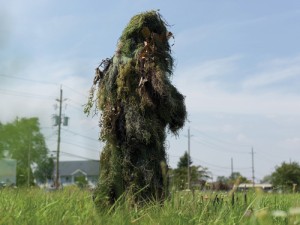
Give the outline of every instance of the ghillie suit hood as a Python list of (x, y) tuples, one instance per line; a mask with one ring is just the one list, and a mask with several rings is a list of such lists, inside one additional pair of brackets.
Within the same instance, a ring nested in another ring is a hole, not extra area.
[[(166, 23), (156, 10), (135, 15), (124, 30), (119, 40), (115, 55), (111, 58), (104, 60), (97, 69), (90, 98), (85, 110), (89, 113), (95, 100), (101, 112), (100, 125), (101, 129), (100, 138), (105, 144), (100, 157), (100, 175), (99, 182), (94, 194), (96, 203), (101, 206), (112, 204), (124, 193), (132, 198), (134, 202), (138, 202), (155, 198), (161, 200), (165, 197), (168, 187), (166, 153), (165, 148), (166, 128), (175, 134), (184, 124), (186, 117), (186, 110), (184, 102), (184, 98), (170, 82), (173, 69), (173, 60), (168, 39), (174, 36), (166, 29)], [(97, 92), (96, 98), (93, 93)]]

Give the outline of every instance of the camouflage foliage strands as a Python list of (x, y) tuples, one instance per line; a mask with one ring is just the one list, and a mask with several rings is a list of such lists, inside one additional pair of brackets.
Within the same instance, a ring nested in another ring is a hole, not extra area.
[(164, 200), (168, 187), (166, 153), (165, 149), (166, 129), (176, 134), (179, 129), (183, 127), (186, 117), (186, 110), (184, 102), (184, 96), (171, 84), (170, 79), (173, 69), (173, 60), (169, 43), (169, 38), (173, 37), (172, 33), (167, 30), (166, 23), (157, 11), (150, 11), (134, 16), (122, 33), (115, 54), (112, 58), (104, 60), (97, 69), (88, 104), (85, 109), (88, 114), (95, 103), (101, 112), (100, 125), (101, 129), (100, 138), (105, 144), (100, 157), (100, 175), (99, 182), (94, 194), (96, 204), (103, 206), (112, 204), (123, 194), (135, 202), (140, 202), (151, 199)]

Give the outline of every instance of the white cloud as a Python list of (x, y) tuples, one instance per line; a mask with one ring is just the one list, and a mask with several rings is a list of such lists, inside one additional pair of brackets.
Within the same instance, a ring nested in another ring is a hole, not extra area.
[[(238, 62), (241, 58), (241, 56), (233, 55), (228, 57), (213, 59), (202, 62), (198, 64), (188, 65), (184, 65), (186, 66), (180, 68), (180, 70), (176, 71), (176, 75), (174, 81), (175, 86), (177, 83), (179, 88), (184, 94), (189, 97), (192, 92), (192, 95), (201, 93), (203, 91), (207, 92), (209, 90), (214, 92), (214, 91), (219, 89), (220, 84), (219, 84), (221, 80), (226, 80), (226, 76), (230, 76), (233, 74), (235, 74), (238, 69)], [(182, 90), (188, 89), (186, 92)]]
[(236, 70), (237, 64), (236, 62), (242, 57), (239, 56), (228, 56), (230, 57), (219, 58), (205, 61), (193, 66), (189, 68), (185, 68), (185, 70), (183, 71), (179, 71), (179, 76), (180, 74), (181, 79), (192, 81), (200, 81), (209, 78), (214, 78), (226, 75), (227, 74), (231, 73)]
[(186, 102), (189, 110), (196, 112), (210, 111), (215, 112), (241, 113), (250, 114), (269, 114), (273, 113), (278, 114), (300, 114), (300, 97), (295, 96), (293, 97), (287, 97), (282, 95), (274, 94), (260, 94), (256, 95), (244, 94), (232, 94), (217, 90), (204, 90), (199, 87), (199, 91), (195, 90), (179, 88), (183, 91), (183, 93), (187, 95)]
[(282, 148), (295, 150), (299, 150), (300, 146), (300, 137), (289, 137), (291, 138), (287, 138), (278, 144), (282, 147)]
[[(271, 71), (263, 73), (263, 75), (257, 76), (244, 82), (243, 88), (238, 92), (234, 92), (225, 88), (227, 80), (222, 76), (235, 74), (237, 76), (243, 73), (238, 68), (238, 61), (241, 57), (233, 56), (227, 58), (212, 60), (194, 66), (190, 68), (182, 69), (177, 73), (181, 76), (175, 77), (175, 83), (178, 88), (186, 97), (186, 101), (187, 107), (190, 113), (203, 112), (223, 112), (232, 113), (255, 114), (264, 114), (271, 115), (282, 114), (287, 115), (300, 113), (300, 96), (296, 94), (291, 94), (287, 95), (282, 93), (277, 89), (268, 90), (254, 93), (251, 89), (255, 86), (269, 83), (296, 76), (299, 71), (300, 74), (300, 68), (297, 64), (298, 62), (300, 66), (300, 58), (284, 61), (273, 60), (272, 63), (268, 62), (268, 68), (272, 68), (272, 65), (277, 65), (278, 70), (274, 77)], [(214, 78), (213, 80), (205, 79), (209, 77)], [(240, 85), (237, 81), (236, 86)], [(217, 81), (220, 84), (216, 85)]]
[(269, 62), (265, 62), (265, 64), (262, 69), (263, 71), (256, 74), (255, 74), (248, 79), (243, 82), (243, 86), (245, 89), (252, 88), (267, 86), (268, 85), (281, 82), (291, 78), (299, 77), (300, 75), (300, 57), (294, 57), (296, 58), (286, 59), (276, 59)]
[(198, 25), (197, 27), (194, 27), (186, 29), (182, 31), (177, 34), (175, 34), (175, 39), (176, 43), (174, 47), (175, 51), (180, 50), (182, 50), (189, 46), (198, 45), (203, 41), (203, 39), (207, 38), (215, 33), (219, 30), (219, 25), (215, 25), (201, 26)]
[(239, 143), (247, 145), (249, 145), (253, 144), (253, 140), (252, 140), (246, 135), (242, 133), (238, 133), (236, 137), (236, 141)]

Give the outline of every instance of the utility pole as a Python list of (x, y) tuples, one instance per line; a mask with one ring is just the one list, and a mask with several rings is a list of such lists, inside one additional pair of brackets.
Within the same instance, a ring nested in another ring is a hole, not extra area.
[(188, 171), (187, 171), (188, 173), (188, 190), (190, 190), (190, 128), (188, 128), (188, 169), (187, 167)]
[(254, 155), (253, 146), (251, 150), (252, 162), (252, 184), (254, 188), (255, 182), (255, 178), (254, 163)]
[(59, 102), (59, 107), (58, 124), (58, 132), (57, 147), (56, 164), (56, 173), (55, 182), (55, 186), (58, 190), (59, 186), (59, 158), (60, 150), (61, 132), (61, 125), (62, 103), (63, 91), (61, 87), (60, 90), (60, 98), (56, 100)]
[(29, 140), (28, 151), (28, 167), (27, 174), (28, 172), (27, 177), (27, 186), (30, 187), (30, 160), (31, 154), (30, 156), (31, 152), (31, 143), (32, 139), (30, 134)]
[(60, 185), (59, 180), (59, 163), (60, 151), (61, 133), (61, 125), (66, 126), (68, 126), (68, 122), (69, 118), (70, 117), (62, 116), (62, 107), (63, 101), (67, 100), (65, 99), (63, 99), (63, 91), (61, 86), (60, 89), (60, 98), (55, 100), (59, 102), (59, 113), (58, 115), (54, 115), (53, 118), (55, 119), (55, 123), (54, 126), (58, 126), (58, 135), (57, 142), (56, 161), (56, 172), (54, 184), (56, 189), (58, 189)]
[(231, 158), (231, 178), (233, 178), (233, 158)]

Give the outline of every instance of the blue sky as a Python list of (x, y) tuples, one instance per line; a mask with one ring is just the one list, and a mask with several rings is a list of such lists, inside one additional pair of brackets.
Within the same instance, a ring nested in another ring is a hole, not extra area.
[(190, 121), (182, 130), (177, 138), (169, 135), (167, 142), (170, 166), (175, 167), (180, 157), (187, 148), (187, 128), (191, 128), (191, 154), (194, 164), (208, 167), (214, 177), (230, 174), (230, 161), (233, 157), (234, 170), (242, 173), (245, 177), (251, 178), (251, 147), (255, 153), (255, 176), (258, 181), (271, 172), (283, 161), (300, 161), (300, 88), (300, 31), (300, 1), (294, 1), (212, 1), (197, 0), (183, 1), (126, 0), (114, 1), (74, 1), (40, 0), (8, 1), (0, 0), (0, 103), (2, 107), (0, 115), (0, 122), (8, 122), (17, 117), (38, 116), (50, 150), (56, 150), (56, 127), (52, 126), (51, 116), (57, 112), (55, 106), (61, 84), (64, 91), (65, 102), (63, 112), (70, 117), (70, 124), (62, 131), (62, 159), (70, 159), (70, 153), (85, 158), (97, 159), (102, 146), (97, 140), (99, 130), (97, 117), (87, 118), (82, 112), (82, 106), (86, 101), (94, 74), (94, 69), (102, 59), (113, 55), (122, 31), (133, 15), (147, 10), (158, 9), (170, 25), (169, 29), (175, 36), (175, 40), (171, 40), (176, 66), (172, 80), (174, 84), (185, 96)]

